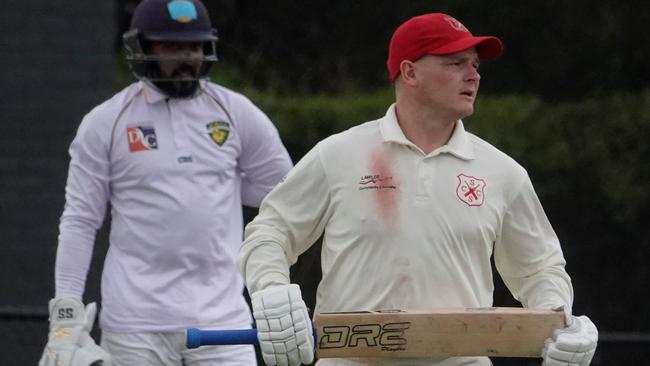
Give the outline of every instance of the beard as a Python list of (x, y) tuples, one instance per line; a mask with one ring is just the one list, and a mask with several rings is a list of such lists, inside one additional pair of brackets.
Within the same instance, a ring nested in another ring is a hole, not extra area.
[[(158, 77), (153, 77), (153, 84), (166, 95), (171, 98), (191, 98), (196, 94), (199, 87), (199, 81), (197, 76), (198, 72), (196, 68), (188, 64), (182, 64), (174, 70), (170, 76), (163, 76), (159, 67), (154, 68)], [(165, 78), (167, 80), (157, 80), (155, 79)], [(184, 78), (189, 75), (189, 78)]]

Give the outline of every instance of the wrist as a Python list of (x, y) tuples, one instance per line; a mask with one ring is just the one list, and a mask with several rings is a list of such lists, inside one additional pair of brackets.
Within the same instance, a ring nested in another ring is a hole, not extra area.
[(71, 297), (55, 297), (49, 301), (48, 305), (49, 311), (49, 319), (51, 326), (71, 326), (83, 324), (83, 322), (85, 315), (85, 309), (83, 303), (78, 299)]

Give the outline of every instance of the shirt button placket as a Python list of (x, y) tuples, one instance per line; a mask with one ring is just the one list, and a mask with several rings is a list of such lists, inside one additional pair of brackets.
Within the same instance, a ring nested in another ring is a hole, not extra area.
[(430, 199), (428, 192), (428, 187), (431, 183), (430, 165), (426, 157), (423, 157), (418, 160), (416, 169), (417, 171), (417, 186), (416, 193), (415, 197), (416, 203), (427, 203)]
[(178, 104), (173, 99), (168, 101), (169, 113), (169, 119), (171, 126), (175, 146), (177, 150), (177, 158), (186, 157), (190, 155), (188, 148), (189, 146), (188, 139), (186, 122), (183, 118), (181, 113), (177, 113), (177, 109), (179, 108)]

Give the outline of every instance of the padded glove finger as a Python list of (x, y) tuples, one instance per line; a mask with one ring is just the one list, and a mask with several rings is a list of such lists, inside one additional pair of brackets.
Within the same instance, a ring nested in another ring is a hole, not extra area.
[(253, 312), (258, 332), (258, 338), (264, 361), (268, 366), (297, 366), (304, 363), (308, 364), (313, 361), (314, 342), (312, 334), (312, 326), (306, 306), (302, 298), (298, 285), (283, 285), (269, 288), (259, 291), (251, 296)]
[(86, 307), (78, 300), (73, 298), (56, 298), (51, 300), (49, 304), (50, 314), (50, 331), (48, 337), (48, 342), (39, 361), (39, 366), (87, 366), (103, 362), (103, 366), (110, 366), (112, 362), (108, 353), (96, 345), (90, 334), (94, 323), (96, 312), (96, 306), (93, 302)]
[(587, 316), (574, 317), (569, 326), (555, 331), (552, 337), (546, 340), (542, 354), (543, 360), (543, 366), (588, 366), (593, 358), (597, 346), (598, 332), (595, 326)]

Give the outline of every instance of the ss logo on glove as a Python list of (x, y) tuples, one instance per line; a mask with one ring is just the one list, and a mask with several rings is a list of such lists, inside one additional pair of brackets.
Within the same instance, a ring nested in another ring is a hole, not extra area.
[(74, 309), (72, 308), (59, 308), (58, 311), (58, 318), (59, 320), (68, 319), (73, 319), (74, 317)]

